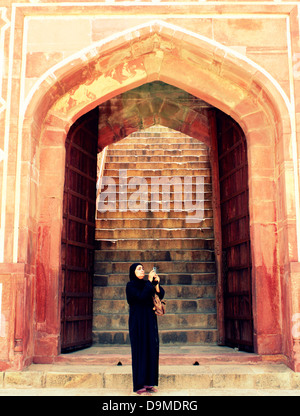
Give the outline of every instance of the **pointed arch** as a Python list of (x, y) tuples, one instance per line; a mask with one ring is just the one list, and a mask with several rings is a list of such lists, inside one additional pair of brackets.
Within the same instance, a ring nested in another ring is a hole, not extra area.
[[(37, 279), (43, 279), (42, 285), (49, 285), (45, 302), (57, 302), (60, 267), (60, 244), (65, 155), (64, 142), (70, 126), (82, 115), (98, 105), (122, 93), (152, 81), (161, 81), (181, 89), (216, 107), (232, 117), (241, 127), (245, 133), (249, 152), (249, 175), (250, 223), (253, 263), (254, 321), (256, 337), (256, 351), (260, 353), (282, 352), (284, 344), (281, 331), (282, 312), (279, 306), (274, 315), (264, 300), (268, 298), (280, 304), (280, 264), (286, 269), (290, 261), (298, 261), (298, 245), (294, 243), (298, 234), (298, 209), (296, 218), (288, 211), (287, 198), (297, 207), (298, 202), (297, 155), (293, 155), (290, 149), (295, 146), (295, 130), (292, 117), (293, 112), (288, 98), (274, 78), (263, 69), (247, 58), (217, 42), (165, 22), (156, 20), (133, 28), (94, 44), (53, 67), (38, 80), (27, 97), (24, 115), (23, 137), (34, 142), (38, 150), (39, 190), (37, 196), (39, 208), (36, 218), (36, 229), (38, 252), (32, 259), (40, 274)], [(40, 327), (37, 332), (35, 355), (43, 355), (45, 338), (49, 338), (47, 351), (54, 355), (58, 353), (59, 339), (59, 313), (44, 317), (45, 307), (37, 317)], [(57, 185), (54, 193), (49, 197), (47, 183), (50, 174)], [(266, 175), (262, 172), (267, 172), (269, 184), (267, 202), (262, 184)], [(278, 161), (282, 167), (280, 174), (276, 176), (275, 165)], [(291, 182), (295, 191), (294, 196), (290, 190)], [(288, 230), (284, 230), (284, 224), (288, 224)], [(286, 326), (290, 325), (286, 316)], [(51, 257), (48, 251), (51, 245)], [(37, 162), (31, 160), (32, 166)], [(278, 213), (277, 206), (281, 207)]]

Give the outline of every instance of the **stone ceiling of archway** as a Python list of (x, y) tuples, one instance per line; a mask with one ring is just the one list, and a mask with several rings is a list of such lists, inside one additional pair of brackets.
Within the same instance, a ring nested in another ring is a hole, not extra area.
[(155, 81), (141, 86), (119, 95), (103, 103), (99, 107), (100, 112), (99, 121), (99, 132), (98, 147), (100, 152), (106, 146), (122, 139), (134, 132), (158, 124), (174, 129), (204, 142), (210, 146), (210, 139), (208, 118), (207, 111), (211, 106), (200, 99), (178, 88), (159, 81)]

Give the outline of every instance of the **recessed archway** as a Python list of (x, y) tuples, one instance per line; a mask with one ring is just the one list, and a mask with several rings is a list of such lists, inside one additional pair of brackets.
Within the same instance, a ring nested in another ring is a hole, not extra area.
[[(205, 198), (208, 218), (202, 224), (194, 225), (195, 229), (186, 230), (196, 232), (193, 244), (189, 240), (191, 252), (186, 251), (182, 254), (168, 251), (153, 252), (153, 257), (169, 259), (173, 258), (171, 269), (182, 268), (182, 264), (173, 260), (179, 255), (183, 255), (189, 264), (188, 269), (192, 274), (192, 265), (197, 270), (198, 264), (192, 264), (193, 259), (200, 261), (208, 246), (215, 247), (215, 254), (211, 260), (217, 264), (217, 290), (212, 280), (211, 294), (217, 292), (217, 336), (219, 344), (225, 344), (249, 351), (253, 350), (253, 330), (250, 244), (249, 227), (247, 147), (243, 132), (231, 118), (203, 101), (175, 87), (157, 81), (146, 84), (114, 97), (96, 108), (99, 112), (99, 149), (106, 143), (116, 143), (132, 132), (157, 124), (175, 128), (179, 133), (184, 132), (183, 141), (186, 133), (195, 138), (204, 145), (210, 150), (201, 157), (205, 165), (211, 166), (208, 172), (204, 169), (202, 178), (210, 192), (206, 192)], [(71, 290), (63, 290), (63, 305), (67, 304), (66, 297), (70, 297), (68, 310), (63, 306), (64, 323), (63, 328), (70, 328), (66, 332), (69, 336), (63, 337), (64, 351), (92, 342), (92, 329), (87, 337), (82, 313), (77, 317), (77, 308), (71, 307), (74, 302), (72, 293), (65, 294)], [(68, 226), (64, 226), (62, 246), (63, 254), (67, 252), (66, 244), (69, 240), (69, 262), (70, 270), (66, 273), (66, 264), (64, 255), (63, 278), (64, 285), (73, 288), (78, 286), (77, 299), (84, 298), (89, 303), (93, 293), (91, 284), (88, 298), (86, 289), (80, 289), (78, 274), (73, 269), (79, 258), (79, 253), (72, 259), (71, 246), (78, 251), (78, 242), (83, 248), (83, 260), (86, 256), (83, 244), (87, 233), (77, 232), (75, 240), (71, 229), (68, 237)], [(130, 260), (137, 261), (148, 255), (143, 251), (124, 254), (122, 251), (110, 251), (96, 254), (104, 263), (95, 268), (102, 270), (97, 280), (109, 285), (108, 280), (116, 281), (116, 275), (109, 276), (112, 268), (122, 267), (118, 262), (118, 257), (139, 256)], [(80, 174), (80, 166), (90, 166), (93, 162), (86, 149), (80, 153), (81, 159), (72, 161), (69, 150), (66, 157), (66, 171), (65, 194), (69, 191), (68, 178), (75, 174), (69, 169), (75, 161), (77, 167), (76, 175)], [(87, 122), (93, 112), (89, 112), (76, 121), (77, 130), (72, 127), (67, 138), (67, 145), (80, 134), (80, 122), (87, 145), (92, 129), (92, 124)], [(181, 233), (185, 234), (183, 221), (177, 221), (176, 214), (168, 217), (168, 225), (164, 225), (164, 218), (159, 219), (159, 229), (152, 228), (148, 230), (153, 238), (153, 231), (160, 235), (160, 228), (180, 229)], [(86, 168), (82, 169), (83, 178), (72, 185), (73, 199), (83, 193), (85, 189), (79, 190), (78, 185), (86, 182)], [(118, 329), (117, 324), (111, 328), (107, 327), (104, 336), (100, 332), (93, 338), (98, 339), (98, 335), (107, 342), (116, 336), (113, 331)], [(114, 290), (113, 300), (122, 290), (125, 282), (117, 275), (120, 286), (107, 288), (96, 288), (96, 295), (107, 289)], [(85, 210), (81, 215), (76, 208), (70, 221), (75, 230), (74, 215), (80, 216), (76, 229), (81, 229), (86, 220)], [(216, 338), (216, 333), (208, 330), (206, 337), (202, 331), (201, 338), (210, 341)], [(146, 219), (146, 223), (150, 223), (155, 213), (143, 213), (141, 218)], [(97, 218), (108, 226), (111, 216), (106, 217), (98, 213)], [(153, 163), (153, 169), (163, 169), (163, 156), (159, 162)], [(117, 246), (115, 238), (110, 242), (104, 238), (103, 246)], [(180, 162), (179, 170), (198, 165)], [(68, 213), (68, 196), (64, 202), (64, 221)], [(114, 263), (105, 266), (105, 254), (114, 259)], [(165, 239), (165, 250), (169, 244), (174, 248), (175, 241)], [(101, 323), (101, 301), (97, 313), (97, 322)], [(201, 268), (211, 271), (212, 264), (206, 265), (202, 261)], [(139, 221), (130, 221), (138, 234)], [(118, 332), (118, 339), (125, 343), (126, 335)], [(167, 147), (161, 144), (156, 144), (163, 155)], [(87, 263), (83, 261), (82, 268), (86, 265), (86, 274), (92, 276)], [(200, 325), (201, 319), (193, 317), (195, 328)], [(177, 150), (181, 157), (185, 150), (180, 148), (172, 151), (173, 156)], [(123, 239), (127, 240), (126, 235), (132, 235), (132, 230), (125, 230)], [(214, 227), (210, 229), (209, 217), (214, 218)], [(196, 251), (193, 258), (192, 250), (201, 245), (202, 249)], [(121, 158), (117, 157), (117, 163), (112, 163), (115, 170)], [(164, 339), (172, 339), (171, 333), (164, 335)], [(182, 331), (182, 336), (177, 335), (178, 339), (188, 338)], [(173, 277), (171, 273), (166, 280), (172, 283)], [(84, 309), (81, 302), (80, 310), (91, 310), (88, 306)], [(85, 204), (86, 197), (81, 195), (80, 200)], [(122, 218), (135, 219), (123, 213)], [(192, 275), (185, 275), (184, 278), (192, 280)], [(90, 132), (85, 128), (88, 123), (91, 127)], [(183, 240), (178, 243), (178, 248), (183, 245)], [(91, 315), (86, 315), (86, 320), (91, 320)], [(197, 285), (190, 289), (197, 292)], [(148, 144), (142, 153), (146, 155)], [(153, 250), (157, 242), (152, 240)], [(227, 263), (226, 271), (221, 265)], [(194, 155), (203, 150), (194, 150)], [(81, 326), (84, 330), (73, 330)], [(96, 233), (101, 237), (101, 229)], [(170, 288), (173, 294), (176, 287)], [(102, 319), (108, 319), (104, 313)], [(133, 241), (128, 241), (129, 248)], [(104, 235), (110, 231), (105, 229)], [(144, 228), (143, 233), (148, 234)]]
[[(287, 191), (286, 180), (293, 180), (293, 161), (290, 149), (292, 134), (287, 98), (273, 79), (260, 68), (242, 56), (211, 40), (161, 22), (153, 22), (134, 29), (87, 49), (64, 64), (54, 68), (43, 78), (32, 92), (24, 120), (24, 137), (30, 137), (35, 144), (39, 157), (40, 182), (38, 195), (39, 215), (34, 219), (37, 235), (37, 254), (31, 260), (37, 267), (37, 291), (45, 295), (38, 298), (36, 309), (36, 334), (35, 357), (56, 356), (59, 350), (60, 307), (57, 295), (60, 282), (60, 238), (62, 226), (62, 199), (64, 176), (64, 143), (68, 129), (78, 117), (96, 106), (121, 93), (148, 82), (159, 80), (182, 89), (218, 108), (236, 120), (245, 133), (249, 152), (250, 231), (252, 244), (255, 351), (263, 354), (284, 352), (291, 358), (292, 352), (290, 312), (283, 315), (283, 308), (289, 312), (290, 304), (288, 298), (283, 305), (280, 296), (280, 284), (286, 284), (280, 278), (279, 264), (288, 265), (290, 261), (297, 261), (297, 247), (289, 244), (296, 239), (296, 219), (291, 217), (284, 202)], [(50, 196), (46, 186), (50, 175), (57, 182), (57, 189)], [(275, 161), (287, 162), (278, 176), (275, 171)], [(282, 225), (287, 222), (289, 227), (287, 232)]]

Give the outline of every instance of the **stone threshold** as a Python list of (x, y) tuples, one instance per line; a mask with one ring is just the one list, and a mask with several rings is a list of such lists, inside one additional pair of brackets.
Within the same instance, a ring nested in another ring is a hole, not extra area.
[[(161, 365), (159, 373), (159, 390), (170, 389), (189, 389), (191, 395), (193, 389), (279, 389), (298, 390), (300, 386), (300, 373), (296, 373), (283, 364), (248, 364), (222, 365), (215, 364), (198, 366), (188, 365)], [(128, 390), (132, 389), (132, 373), (130, 365), (78, 365), (34, 364), (22, 371), (7, 371), (0, 374), (0, 388), (7, 389), (30, 389), (34, 388), (43, 389), (59, 388), (74, 389), (111, 389)]]
[[(215, 346), (161, 346), (160, 349), (159, 363), (161, 366), (178, 365), (186, 366), (211, 365), (215, 364), (222, 365), (244, 364), (245, 365), (269, 363), (274, 363), (287, 365), (286, 357), (280, 354), (276, 355), (262, 355), (240, 351), (234, 348)], [(82, 350), (64, 354), (61, 354), (56, 357), (49, 357), (49, 360), (44, 358), (35, 357), (34, 364), (50, 364), (63, 365), (67, 364), (80, 365), (131, 365), (131, 353), (130, 346), (115, 346), (101, 345), (103, 346), (95, 346)]]

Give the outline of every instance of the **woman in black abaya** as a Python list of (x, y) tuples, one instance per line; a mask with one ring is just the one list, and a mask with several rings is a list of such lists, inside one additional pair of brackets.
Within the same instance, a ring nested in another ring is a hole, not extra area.
[(129, 272), (130, 282), (127, 283), (126, 290), (127, 301), (129, 305), (129, 333), (131, 345), (132, 361), (133, 391), (139, 394), (157, 391), (154, 387), (158, 385), (159, 340), (158, 335), (157, 317), (153, 309), (153, 296), (156, 292), (161, 300), (164, 296), (164, 290), (159, 283), (160, 279), (153, 270), (149, 273), (148, 280), (144, 280), (145, 273), (142, 264), (135, 263), (130, 266)]

